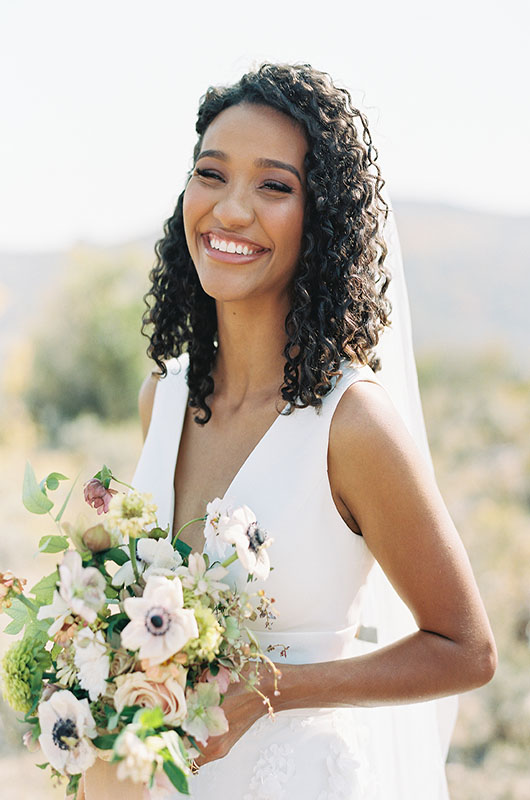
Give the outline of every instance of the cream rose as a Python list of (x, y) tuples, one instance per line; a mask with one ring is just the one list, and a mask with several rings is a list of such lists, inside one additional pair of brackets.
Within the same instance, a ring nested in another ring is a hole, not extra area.
[(149, 679), (143, 672), (136, 672), (119, 676), (114, 680), (118, 687), (113, 699), (116, 710), (120, 713), (124, 707), (136, 705), (147, 708), (160, 707), (164, 716), (164, 720), (171, 725), (178, 725), (185, 717), (187, 713), (186, 701), (183, 688), (177, 679), (173, 677), (166, 677), (164, 681), (160, 682)]

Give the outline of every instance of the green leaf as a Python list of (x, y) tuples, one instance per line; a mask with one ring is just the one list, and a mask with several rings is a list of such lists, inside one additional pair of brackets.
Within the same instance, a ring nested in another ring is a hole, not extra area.
[(108, 550), (104, 551), (103, 558), (104, 561), (112, 561), (120, 566), (131, 559), (128, 553), (120, 548), (116, 547)]
[(66, 476), (61, 473), (57, 472), (52, 472), (43, 481), (48, 489), (52, 491), (57, 489), (60, 481), (69, 480)]
[(79, 472), (74, 480), (66, 497), (61, 508), (55, 518), (55, 522), (60, 522), (61, 519), (69, 501), (74, 488), (76, 484), (80, 474)]
[(53, 503), (39, 486), (36, 479), (34, 471), (29, 462), (26, 462), (26, 466), (24, 476), (22, 497), (24, 506), (32, 513), (39, 514), (47, 514), (53, 507)]
[(5, 610), (5, 612), (12, 620), (6, 627), (4, 630), (5, 633), (12, 635), (19, 633), (27, 622), (30, 617), (29, 609), (22, 603), (15, 598), (12, 603), (11, 607)]
[(164, 724), (164, 716), (160, 707), (157, 706), (153, 708), (141, 709), (136, 712), (133, 722), (138, 723), (145, 729), (156, 729), (160, 727)]
[(188, 557), (192, 550), (192, 547), (187, 544), (178, 538), (174, 546), (174, 547), (180, 554), (184, 559)]
[(174, 761), (164, 760), (163, 767), (164, 771), (175, 788), (181, 793), (186, 795), (190, 794), (187, 777), (183, 770), (176, 765), (172, 762)]
[(49, 766), (49, 762), (44, 762), (46, 763), (38, 764), (34, 765), (40, 769), (44, 769)]
[(48, 553), (56, 553), (68, 549), (69, 543), (66, 537), (58, 535), (49, 535), (41, 538), (39, 542), (39, 552)]
[(106, 735), (99, 736), (92, 739), (92, 743), (99, 749), (105, 750), (109, 750), (113, 748), (115, 742), (118, 734), (104, 734)]
[(94, 478), (100, 480), (103, 485), (108, 489), (111, 481), (113, 477), (112, 471), (104, 464), (102, 468), (99, 472), (94, 475)]
[(36, 584), (32, 587), (30, 591), (34, 596), (39, 604), (40, 605), (47, 605), (51, 603), (53, 599), (53, 596), (59, 577), (57, 568), (53, 573), (43, 578)]

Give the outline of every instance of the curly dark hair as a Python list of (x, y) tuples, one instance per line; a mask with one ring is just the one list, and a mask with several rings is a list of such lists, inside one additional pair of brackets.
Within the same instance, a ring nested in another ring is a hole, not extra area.
[[(379, 361), (372, 352), (385, 325), (389, 325), (390, 301), (384, 296), (391, 278), (384, 264), (387, 249), (381, 232), (389, 211), (380, 193), (384, 183), (376, 163), (377, 155), (364, 114), (352, 106), (349, 92), (334, 86), (329, 76), (308, 65), (264, 64), (256, 71), (248, 72), (232, 87), (211, 87), (201, 99), (196, 127), (199, 138), (194, 150), (194, 163), (198, 156), (206, 129), (222, 110), (241, 103), (266, 105), (287, 115), (303, 127), (309, 146), (305, 164), (307, 186), (302, 239), (299, 261), (291, 289), (291, 305), (284, 324), (288, 339), (284, 349), (284, 380), (280, 390), (289, 414), (295, 407), (321, 406), (323, 397), (332, 389), (343, 358), (380, 369)], [(203, 291), (185, 241), (182, 191), (172, 216), (164, 223), (164, 236), (155, 244), (156, 262), (150, 274), (152, 287), (145, 297), (147, 309), (143, 317), (142, 331), (149, 339), (148, 353), (164, 376), (167, 372), (164, 360), (189, 351), (189, 405), (198, 410), (194, 421), (204, 425), (212, 415), (206, 399), (214, 390), (212, 371), (217, 350), (217, 320), (215, 300)]]

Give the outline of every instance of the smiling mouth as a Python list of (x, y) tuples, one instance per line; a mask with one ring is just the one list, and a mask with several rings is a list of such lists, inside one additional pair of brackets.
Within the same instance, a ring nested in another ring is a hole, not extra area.
[(215, 258), (225, 261), (245, 262), (260, 256), (266, 252), (270, 252), (269, 248), (263, 248), (256, 244), (229, 238), (223, 238), (210, 232), (201, 236), (208, 254)]

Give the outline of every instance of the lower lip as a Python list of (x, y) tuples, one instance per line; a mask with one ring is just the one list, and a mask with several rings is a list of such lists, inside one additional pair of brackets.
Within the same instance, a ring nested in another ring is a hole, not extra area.
[(201, 238), (207, 255), (211, 258), (218, 261), (235, 264), (246, 264), (256, 260), (271, 251), (267, 249), (251, 254), (243, 255), (245, 254), (232, 253), (215, 249), (210, 246), (208, 237), (203, 235)]

